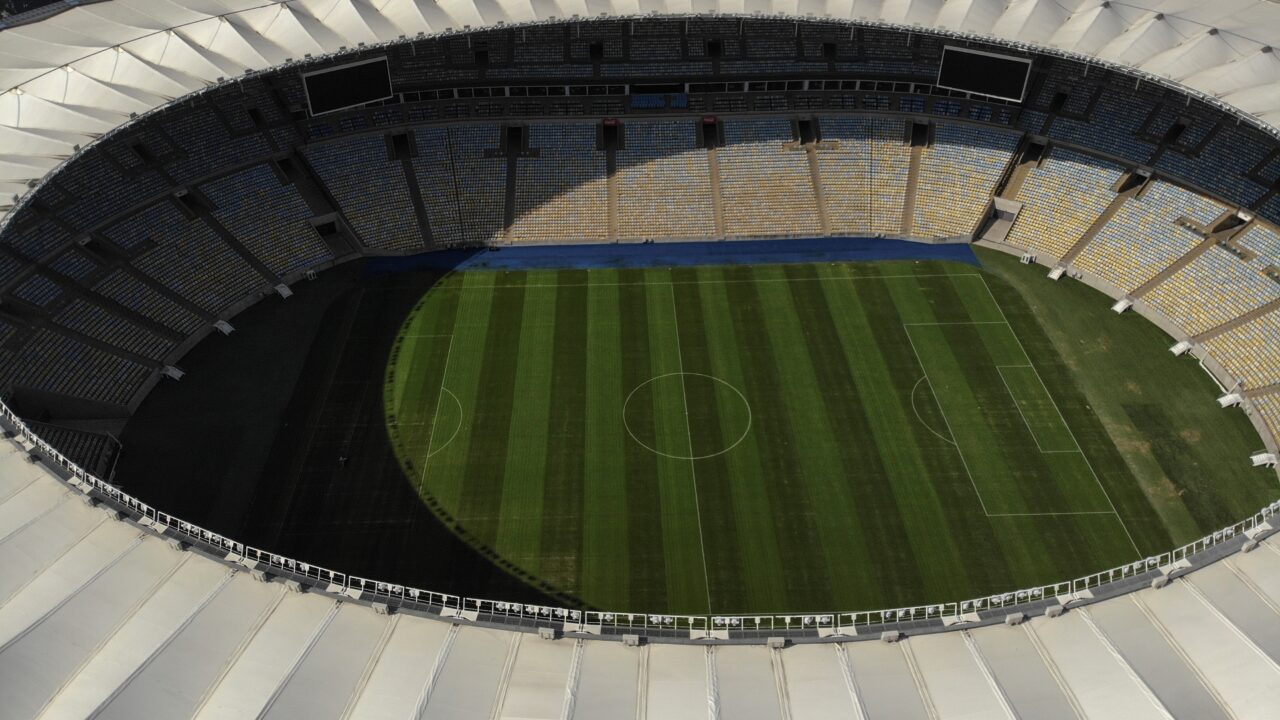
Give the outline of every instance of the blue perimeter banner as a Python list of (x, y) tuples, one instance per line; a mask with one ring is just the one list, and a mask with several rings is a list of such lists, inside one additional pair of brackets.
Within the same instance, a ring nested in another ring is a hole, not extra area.
[(371, 257), (366, 260), (365, 273), (383, 274), (421, 270), (515, 270), (548, 269), (637, 268), (708, 265), (779, 264), (897, 260), (942, 260), (979, 265), (969, 243), (934, 244), (879, 238), (829, 237), (830, 238), (562, 245), (502, 246), (490, 249), (446, 250), (401, 257)]

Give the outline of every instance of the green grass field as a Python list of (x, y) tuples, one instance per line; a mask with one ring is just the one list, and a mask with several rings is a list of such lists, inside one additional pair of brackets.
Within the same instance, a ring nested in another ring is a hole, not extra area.
[(870, 609), (954, 600), (1071, 578), (1171, 548), (1254, 512), (1277, 495), (1276, 474), (1247, 468), (1246, 454), (1262, 445), (1241, 413), (1217, 408), (1213, 382), (1190, 360), (1167, 353), (1168, 337), (1141, 318), (1111, 314), (1105, 297), (1074, 282), (1055, 284), (1011, 257), (983, 253), (984, 267), (932, 262), (458, 273), (445, 278), (415, 306), (392, 353), (384, 392), (389, 433), (408, 480), (445, 523), (517, 575), (588, 606), (624, 611), (728, 614)]

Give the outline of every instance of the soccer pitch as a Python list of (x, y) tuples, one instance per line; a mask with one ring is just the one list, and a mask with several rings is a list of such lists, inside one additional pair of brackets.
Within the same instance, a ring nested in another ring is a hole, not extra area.
[[(718, 614), (870, 609), (954, 600), (1088, 574), (1170, 548), (1254, 511), (1275, 497), (1275, 475), (1242, 471), (1245, 453), (1261, 444), (1246, 422), (1215, 407), (1212, 383), (1198, 368), (1165, 352), (1166, 339), (1143, 320), (1107, 313), (1103, 297), (1086, 288), (1029, 283), (1014, 259), (989, 257), (987, 266), (921, 262), (455, 273), (433, 287), (410, 314), (392, 351), (384, 394), (388, 431), (405, 476), (441, 520), (512, 573), (590, 607), (622, 611)], [(1118, 349), (1104, 353), (1070, 335), (1072, 324)], [(1051, 305), (1022, 297), (1033, 286)]]

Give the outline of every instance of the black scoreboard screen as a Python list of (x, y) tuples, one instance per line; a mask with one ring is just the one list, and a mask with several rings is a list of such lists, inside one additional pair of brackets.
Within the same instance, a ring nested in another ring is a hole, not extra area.
[(937, 82), (939, 87), (1019, 102), (1023, 101), (1032, 60), (949, 46), (945, 46)]
[(387, 58), (380, 57), (302, 74), (311, 114), (318, 115), (385, 99), (392, 97), (392, 91)]

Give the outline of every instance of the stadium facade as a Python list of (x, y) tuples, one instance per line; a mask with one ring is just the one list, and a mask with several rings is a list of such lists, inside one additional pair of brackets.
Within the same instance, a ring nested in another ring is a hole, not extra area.
[[(1158, 323), (1222, 383), (1224, 402), (1243, 405), (1273, 454), (1280, 421), (1280, 140), (1280, 76), (1270, 44), (1280, 36), (1280, 6), (1267, 2), (1187, 3), (900, 3), (698, 8), (489, 3), (222, 3), (214, 15), (198, 3), (108, 2), (43, 14), (0, 30), (5, 88), (0, 124), (4, 208), (0, 360), (13, 403), (107, 413), (135, 407), (156, 383), (181, 376), (180, 357), (208, 333), (230, 331), (236, 313), (305, 276), (356, 257), (508, 242), (562, 242), (580, 236), (584, 216), (607, 214), (596, 241), (859, 235), (978, 239), (1087, 282)], [(312, 567), (187, 524), (118, 491), (75, 465), (75, 438), (45, 444), (6, 409), (14, 440), (0, 463), (0, 693), (5, 717), (302, 715), (468, 717), (1274, 717), (1280, 709), (1280, 547), (1272, 536), (1277, 504), (1190, 546), (1078, 580), (986, 598), (875, 612), (749, 618), (640, 616), (474, 601)], [(1034, 59), (1036, 79), (1023, 101), (976, 97), (935, 83), (942, 50), (948, 44)], [(302, 73), (387, 56), (393, 96), (320, 116), (308, 113)], [(606, 167), (626, 157), (696, 183), (680, 192)], [(654, 225), (643, 205), (679, 203), (680, 223)], [(270, 229), (235, 209), (246, 196), (272, 208)], [(603, 142), (615, 160), (580, 167), (570, 158)], [(822, 157), (822, 139), (864, 150)], [(880, 181), (863, 187), (855, 170), (861, 156)], [(791, 157), (760, 150), (767, 143), (797, 145)], [(958, 166), (973, 187), (956, 194)], [(182, 240), (160, 253), (156, 235)], [(463, 169), (434, 177), (434, 163)], [(780, 190), (770, 179), (801, 178)]]

